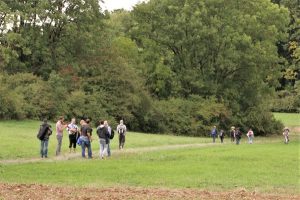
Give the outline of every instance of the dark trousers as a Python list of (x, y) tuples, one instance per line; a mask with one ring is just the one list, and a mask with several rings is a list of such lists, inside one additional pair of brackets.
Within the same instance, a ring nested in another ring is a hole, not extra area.
[(235, 140), (235, 139), (234, 135), (231, 135), (231, 142), (234, 142)]
[(241, 137), (236, 137), (236, 144), (239, 145), (240, 143)]
[(224, 137), (225, 136), (220, 136), (221, 143), (223, 143)]
[(215, 140), (217, 136), (216, 135), (212, 135), (213, 141), (214, 144), (215, 142)]
[(72, 148), (72, 145), (75, 150), (76, 146), (77, 140), (76, 134), (73, 134), (69, 135), (69, 148)]
[(107, 145), (107, 152), (109, 158), (111, 155), (110, 144), (110, 140), (108, 140), (108, 145), (107, 143), (108, 147)]
[(124, 148), (125, 140), (125, 135), (123, 134), (119, 134), (119, 149), (123, 149)]

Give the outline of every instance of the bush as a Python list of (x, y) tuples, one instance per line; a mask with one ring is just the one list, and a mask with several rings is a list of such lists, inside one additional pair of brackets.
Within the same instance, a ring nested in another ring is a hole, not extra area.
[[(205, 99), (198, 96), (192, 96), (188, 99), (174, 98), (167, 100), (155, 100), (142, 90), (136, 81), (137, 77), (132, 81), (125, 78), (114, 82), (107, 76), (101, 77), (101, 76), (82, 82), (81, 87), (73, 91), (69, 91), (68, 81), (56, 73), (52, 73), (48, 81), (44, 81), (37, 77), (31, 74), (0, 75), (0, 119), (38, 119), (47, 118), (51, 120), (56, 120), (58, 116), (63, 115), (69, 121), (72, 117), (81, 118), (91, 118), (94, 125), (98, 125), (99, 120), (107, 119), (114, 128), (116, 127), (118, 120), (123, 119), (130, 130), (157, 133), (169, 133), (178, 135), (199, 136), (208, 136), (213, 125), (216, 125), (225, 130), (229, 130), (231, 125), (240, 126), (244, 132), (251, 126), (257, 135), (265, 135), (273, 133), (279, 133), (284, 126), (274, 119), (266, 106), (253, 107), (242, 113), (236, 113), (232, 114), (230, 109), (222, 103), (213, 98), (209, 99)], [(129, 79), (133, 79), (133, 73)]]
[(157, 101), (154, 104), (155, 110), (150, 113), (148, 119), (148, 125), (154, 125), (152, 129), (161, 132), (166, 132), (178, 135), (200, 136), (204, 136), (208, 135), (213, 125), (218, 125), (224, 126), (222, 123), (229, 117), (230, 113), (227, 109), (223, 104), (217, 103), (215, 99), (209, 99), (207, 100), (197, 96), (195, 96), (187, 100), (175, 98), (169, 100), (165, 100)]
[(284, 128), (283, 124), (279, 121), (275, 120), (275, 119), (272, 113), (268, 111), (261, 107), (256, 107), (251, 109), (250, 109), (244, 117), (244, 122), (242, 125), (242, 127), (245, 132), (250, 128), (252, 128), (256, 135), (260, 135), (264, 136), (272, 134), (280, 134), (282, 129)]
[(282, 90), (277, 92), (277, 96), (273, 99), (272, 104), (272, 111), (275, 112), (281, 112), (296, 113), (294, 112), (300, 113), (300, 81), (295, 82), (295, 86), (286, 90)]

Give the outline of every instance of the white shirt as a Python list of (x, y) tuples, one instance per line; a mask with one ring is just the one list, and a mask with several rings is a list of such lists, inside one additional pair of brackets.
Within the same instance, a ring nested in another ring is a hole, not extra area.
[(75, 124), (71, 123), (67, 126), (67, 130), (70, 136), (71, 135), (75, 133), (70, 130), (72, 129), (76, 129), (77, 132), (78, 130), (78, 126)]

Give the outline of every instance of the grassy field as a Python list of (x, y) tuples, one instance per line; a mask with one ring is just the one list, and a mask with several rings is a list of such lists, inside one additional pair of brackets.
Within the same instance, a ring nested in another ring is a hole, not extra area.
[(35, 163), (19, 164), (8, 164), (0, 165), (0, 181), (4, 182), (21, 183), (32, 183), (55, 184), (72, 186), (131, 186), (154, 187), (183, 188), (196, 188), (214, 190), (226, 190), (241, 187), (262, 192), (270, 192), (277, 191), (289, 193), (299, 193), (299, 141), (286, 145), (281, 143), (267, 144), (241, 145), (240, 146), (230, 145), (200, 148), (190, 148), (182, 150), (175, 150), (151, 152), (140, 154), (120, 155), (111, 159), (103, 161), (98, 159), (90, 160), (83, 160), (79, 159), (64, 161), (47, 162), (43, 161)]
[(296, 126), (300, 127), (300, 113), (273, 113), (276, 119), (277, 119), (281, 121), (282, 121), (285, 126)]
[[(251, 190), (263, 192), (288, 193), (299, 194), (300, 182), (299, 156), (300, 138), (294, 135), (289, 145), (284, 145), (281, 138), (255, 138), (255, 143), (251, 145), (247, 144), (244, 137), (240, 146), (232, 144), (226, 140), (227, 144), (204, 145), (212, 141), (208, 138), (193, 138), (130, 133), (127, 139), (127, 146), (137, 150), (130, 153), (113, 151), (117, 153), (109, 160), (100, 160), (96, 158), (92, 160), (87, 160), (77, 157), (70, 160), (40, 160), (30, 163), (6, 163), (1, 161), (5, 159), (26, 158), (38, 157), (38, 141), (35, 136), (39, 122), (32, 121), (20, 122), (0, 122), (0, 137), (5, 143), (1, 145), (0, 150), (0, 182), (19, 183), (38, 183), (55, 185), (104, 187), (117, 186), (161, 187), (170, 188), (193, 188), (223, 191), (241, 187)], [(166, 150), (166, 149), (138, 152), (140, 147), (160, 146), (180, 144), (194, 144), (205, 143), (202, 147), (190, 147)], [(51, 137), (50, 154), (54, 154), (55, 140)], [(67, 152), (67, 141), (65, 136), (63, 152)], [(96, 154), (98, 149), (98, 143), (93, 143)], [(113, 148), (116, 148), (117, 139), (113, 139)]]
[[(40, 141), (36, 137), (39, 127), (40, 122), (36, 121), (0, 121), (0, 136), (3, 141), (7, 141), (0, 146), (0, 159), (28, 158), (37, 157), (39, 156), (39, 152), (37, 151)], [(176, 144), (184, 144), (207, 143), (212, 141), (207, 138), (177, 137), (179, 136), (161, 135), (148, 134), (136, 133), (131, 133), (129, 132), (126, 139), (131, 142), (126, 143), (126, 148), (146, 147), (155, 146), (169, 145)], [(54, 131), (49, 141), (49, 155), (50, 157), (55, 155), (55, 148), (57, 143)], [(65, 130), (64, 135), (62, 147), (63, 152), (68, 152), (68, 137)], [(95, 130), (95, 128), (93, 132), (94, 134), (94, 139), (92, 147), (94, 151), (98, 151), (99, 146)], [(118, 140), (117, 135), (112, 141), (111, 146), (113, 150), (118, 148)], [(55, 127), (55, 124), (52, 124), (52, 127)]]

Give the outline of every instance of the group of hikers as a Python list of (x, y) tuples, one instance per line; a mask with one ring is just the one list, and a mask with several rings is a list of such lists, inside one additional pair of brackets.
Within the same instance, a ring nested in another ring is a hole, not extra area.
[[(238, 146), (240, 144), (241, 136), (242, 138), (242, 133), (240, 130), (240, 128), (235, 128), (237, 127), (232, 126), (230, 132), (230, 134), (231, 142), (235, 142)], [(223, 143), (225, 135), (225, 132), (222, 128), (219, 133), (219, 135), (216, 126), (214, 126), (211, 132), (211, 136), (213, 140), (213, 143), (215, 143), (216, 138), (219, 137), (221, 142), (222, 143)], [(246, 134), (248, 138), (248, 143), (251, 144), (253, 143), (254, 135), (254, 133), (252, 129), (250, 128)], [(283, 131), (284, 140), (285, 144), (288, 144), (289, 140), (289, 130), (286, 126)]]
[[(79, 145), (81, 146), (81, 156), (86, 159), (86, 148), (88, 158), (92, 158), (92, 153), (91, 142), (93, 141), (92, 134), (93, 130), (90, 124), (90, 119), (82, 119), (80, 122), (80, 129), (76, 123), (76, 118), (72, 118), (70, 123), (64, 123), (64, 117), (60, 117), (56, 124), (56, 140), (57, 138), (56, 156), (59, 156), (61, 153), (61, 149), (63, 137), (63, 132), (66, 128), (69, 138), (69, 153), (76, 152), (76, 146)], [(110, 140), (114, 138), (114, 131), (109, 124), (107, 120), (101, 120), (96, 130), (97, 135), (99, 139), (99, 157), (103, 159), (111, 156)], [(40, 127), (37, 137), (41, 140), (41, 145), (40, 152), (41, 158), (48, 158), (48, 146), (49, 138), (52, 133), (52, 129), (50, 124), (44, 118), (43, 123)], [(119, 148), (121, 151), (124, 147), (125, 142), (125, 138), (127, 130), (126, 126), (122, 120), (120, 120), (120, 123), (117, 127), (117, 131), (119, 138)], [(242, 135), (240, 128), (232, 126), (230, 132), (231, 142), (235, 142), (239, 146)], [(225, 132), (224, 130), (220, 130), (219, 134), (216, 126), (214, 126), (211, 132), (211, 136), (214, 144), (216, 142), (216, 138), (219, 137), (222, 144), (224, 142)], [(249, 145), (253, 143), (254, 133), (252, 129), (250, 128), (247, 133), (248, 141)], [(285, 127), (283, 134), (284, 138), (284, 142), (287, 144), (289, 141), (289, 129)]]
[[(240, 128), (235, 128), (237, 127), (232, 126), (230, 132), (230, 134), (231, 142), (235, 142), (238, 146), (240, 143), (240, 142), (242, 135), (242, 131), (241, 133)], [(214, 126), (211, 132), (211, 136), (213, 140), (213, 143), (215, 143), (216, 138), (219, 137), (221, 142), (222, 143), (223, 143), (225, 135), (225, 132), (222, 128), (219, 133), (218, 135), (218, 131), (216, 127), (217, 126)], [(252, 129), (250, 128), (247, 133), (248, 141), (249, 144), (251, 144), (253, 143), (254, 133)]]
[[(56, 135), (57, 143), (56, 152), (56, 156), (59, 156), (61, 153), (61, 149), (63, 137), (63, 132), (66, 128), (69, 138), (69, 153), (76, 153), (76, 146), (79, 145), (81, 146), (81, 156), (86, 159), (86, 148), (88, 158), (93, 158), (91, 144), (93, 140), (92, 134), (93, 130), (90, 124), (90, 119), (82, 119), (79, 124), (80, 124), (80, 129), (76, 122), (76, 118), (72, 118), (71, 123), (65, 123), (63, 117), (59, 117), (59, 119), (56, 124)], [(114, 138), (114, 131), (109, 124), (107, 120), (101, 120), (96, 130), (97, 135), (99, 139), (99, 156), (102, 160), (103, 158), (111, 156), (110, 140)], [(52, 129), (50, 124), (44, 119), (40, 127), (39, 131), (37, 135), (41, 142), (41, 146), (40, 151), (41, 158), (48, 158), (48, 148), (49, 138), (52, 133)], [(124, 147), (125, 142), (125, 138), (127, 130), (126, 126), (122, 120), (120, 120), (120, 124), (117, 126), (117, 130), (119, 138), (119, 148), (121, 151)]]

